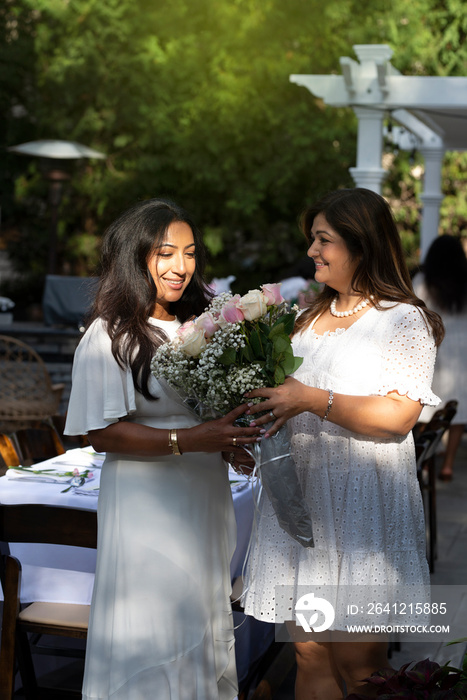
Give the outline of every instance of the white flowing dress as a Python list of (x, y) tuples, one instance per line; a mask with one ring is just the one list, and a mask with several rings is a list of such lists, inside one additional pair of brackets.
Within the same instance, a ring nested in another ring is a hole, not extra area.
[[(226, 465), (218, 454), (194, 453), (146, 458), (108, 452), (102, 470), (98, 508), (98, 542), (96, 575), (93, 593), (86, 657), (83, 698), (87, 700), (149, 700), (231, 700), (237, 693), (233, 628), (230, 601), (230, 559), (235, 547), (235, 518)], [(130, 371), (121, 369), (112, 356), (110, 338), (99, 318), (83, 336), (75, 354), (72, 388), (65, 432), (70, 435), (85, 434), (90, 430), (104, 428), (124, 417), (129, 421), (159, 428), (189, 428), (199, 422), (181, 404), (168, 398), (157, 381), (151, 377), (150, 391), (160, 399), (149, 402), (135, 390)], [(150, 319), (172, 337), (180, 323)]]
[[(453, 420), (453, 424), (467, 424), (467, 383), (466, 379), (467, 367), (467, 305), (461, 313), (450, 313), (439, 308), (430, 297), (422, 273), (418, 273), (413, 280), (413, 285), (415, 293), (418, 297), (424, 300), (429, 307), (441, 315), (445, 328), (445, 336), (437, 354), (433, 382), (433, 390), (441, 399), (444, 405), (449, 400), (454, 399), (458, 401), (457, 412)], [(435, 410), (427, 407), (422, 411), (421, 420), (428, 421)]]
[[(344, 605), (355, 603), (355, 586), (385, 586), (383, 598), (392, 601), (396, 587), (413, 585), (416, 596), (429, 584), (422, 500), (416, 474), (415, 452), (412, 435), (378, 439), (354, 433), (306, 411), (289, 421), (292, 449), (298, 476), (311, 514), (315, 544), (314, 548), (304, 548), (280, 529), (264, 490), (261, 498), (257, 537), (253, 543), (246, 575), (244, 604), (246, 613), (264, 621), (281, 622), (294, 619), (293, 610), (305, 587), (335, 586)], [(317, 335), (312, 326), (293, 337), (294, 354), (305, 359), (294, 376), (306, 385), (349, 395), (385, 395), (392, 390), (424, 404), (437, 404), (439, 400), (430, 389), (436, 352), (433, 339), (420, 312), (408, 304), (385, 304), (385, 310), (371, 309), (348, 328)], [(347, 629), (336, 618), (334, 629)], [(276, 596), (282, 601), (275, 611)]]

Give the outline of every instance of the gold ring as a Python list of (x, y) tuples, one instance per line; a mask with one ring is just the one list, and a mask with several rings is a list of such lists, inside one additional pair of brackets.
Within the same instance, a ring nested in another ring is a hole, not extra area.
[(233, 446), (236, 447), (237, 445), (237, 438), (235, 437), (233, 437), (232, 442)]

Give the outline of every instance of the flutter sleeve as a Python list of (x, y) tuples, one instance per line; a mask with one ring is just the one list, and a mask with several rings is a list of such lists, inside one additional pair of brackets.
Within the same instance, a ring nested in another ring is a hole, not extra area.
[(72, 386), (64, 432), (68, 435), (85, 435), (91, 430), (106, 428), (123, 417), (135, 412), (135, 390), (130, 369), (121, 369), (111, 352), (111, 341), (101, 320), (97, 319), (89, 328), (81, 340), (75, 353), (72, 375)]
[(415, 401), (419, 401), (424, 405), (436, 406), (441, 401), (432, 391), (431, 387), (436, 356), (436, 349), (433, 336), (422, 311), (414, 306), (404, 304), (384, 312), (387, 316), (388, 326), (385, 336), (385, 345), (382, 378), (378, 393), (382, 395), (395, 391)]

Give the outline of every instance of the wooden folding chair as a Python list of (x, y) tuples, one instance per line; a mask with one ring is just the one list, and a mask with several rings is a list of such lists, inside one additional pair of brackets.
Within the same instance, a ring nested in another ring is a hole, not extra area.
[(55, 427), (47, 423), (44, 423), (34, 428), (23, 428), (16, 431), (14, 435), (15, 440), (18, 446), (22, 465), (31, 465), (65, 453), (65, 448), (59, 435)]
[[(15, 674), (18, 666), (26, 698), (49, 697), (59, 692), (59, 697), (71, 696), (81, 697), (81, 693), (61, 690), (40, 688), (37, 683), (28, 633), (69, 637), (85, 639), (87, 635), (88, 619), (90, 606), (67, 604), (35, 602), (22, 608), (20, 599), (21, 565), (17, 558), (7, 554), (0, 569), (4, 598), (0, 659), (0, 700), (11, 700), (13, 694)], [(55, 544), (93, 548), (97, 547), (97, 512), (62, 507), (32, 504), (10, 505), (0, 504), (0, 541), (11, 543), (25, 542)]]
[(449, 425), (457, 413), (458, 401), (453, 399), (446, 402), (446, 404), (441, 408), (436, 410), (429, 422), (418, 422), (413, 429), (414, 440), (417, 441), (418, 437), (425, 431), (429, 431), (433, 429), (433, 425), (438, 421), (446, 421)]
[(444, 407), (436, 411), (429, 423), (418, 423), (414, 429), (414, 437), (417, 461), (417, 475), (423, 497), (426, 493), (427, 506), (424, 499), (424, 506), (426, 515), (427, 537), (427, 550), (430, 572), (434, 572), (435, 562), (437, 555), (437, 524), (436, 501), (436, 455), (438, 448), (445, 433), (448, 429), (457, 411), (458, 402), (454, 399), (446, 403)]

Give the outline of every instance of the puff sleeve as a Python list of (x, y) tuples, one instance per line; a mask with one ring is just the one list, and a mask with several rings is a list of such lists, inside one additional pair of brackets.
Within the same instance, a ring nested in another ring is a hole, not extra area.
[(112, 354), (110, 338), (101, 319), (97, 319), (89, 328), (81, 340), (75, 353), (72, 374), (72, 386), (64, 433), (68, 435), (83, 435), (92, 430), (105, 428), (119, 419), (136, 411), (135, 396), (135, 389), (130, 369), (121, 369)]
[(385, 396), (390, 391), (395, 391), (425, 405), (436, 406), (441, 401), (432, 391), (431, 387), (436, 356), (436, 349), (434, 339), (422, 311), (414, 306), (403, 304), (386, 313), (389, 322), (386, 335), (382, 377), (383, 381), (378, 393)]

